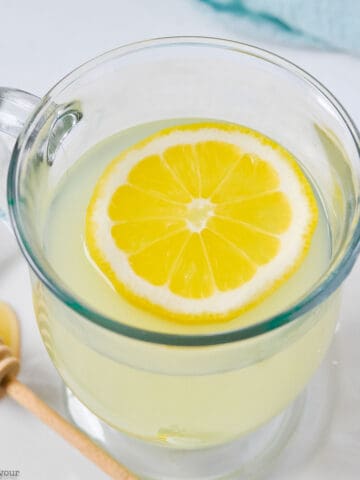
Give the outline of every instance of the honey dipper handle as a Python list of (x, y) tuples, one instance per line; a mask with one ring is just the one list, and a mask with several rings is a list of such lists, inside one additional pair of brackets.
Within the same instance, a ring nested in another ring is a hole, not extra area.
[(30, 411), (44, 423), (54, 430), (106, 473), (114, 480), (134, 480), (138, 478), (129, 472), (125, 467), (121, 465), (102, 449), (90, 440), (87, 436), (74, 426), (68, 422), (44, 402), (33, 392), (25, 385), (14, 378), (5, 384), (6, 393), (16, 401), (16, 402)]

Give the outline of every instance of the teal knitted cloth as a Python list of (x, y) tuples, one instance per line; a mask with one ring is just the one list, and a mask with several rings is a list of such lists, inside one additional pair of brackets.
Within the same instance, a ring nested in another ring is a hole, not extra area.
[(320, 45), (329, 46), (354, 52), (360, 53), (360, 0), (201, 0), (222, 12), (227, 12), (239, 17), (240, 26), (246, 33), (254, 33), (258, 36), (275, 37), (275, 39), (306, 42)]

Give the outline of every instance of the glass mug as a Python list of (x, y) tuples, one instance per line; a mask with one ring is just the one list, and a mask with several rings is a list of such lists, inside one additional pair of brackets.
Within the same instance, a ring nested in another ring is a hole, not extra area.
[[(181, 479), (222, 478), (245, 478), (263, 470), (287, 441), (301, 412), (301, 393), (321, 361), (333, 337), (338, 311), (338, 289), (354, 264), (359, 248), (359, 135), (353, 123), (337, 100), (315, 79), (294, 65), (271, 53), (248, 45), (217, 39), (180, 37), (146, 41), (119, 48), (90, 61), (65, 77), (41, 100), (25, 92), (0, 87), (0, 141), (11, 137), (16, 140), (11, 156), (1, 152), (1, 182), (8, 164), (7, 203), (13, 228), (22, 251), (30, 267), (36, 317), (42, 337), (50, 356), (66, 385), (66, 403), (74, 422), (138, 474), (147, 478)], [(44, 227), (53, 191), (74, 162), (91, 147), (109, 136), (138, 124), (173, 118), (197, 118), (224, 120), (252, 127), (273, 138), (302, 160), (304, 167), (316, 181), (326, 213), (331, 237), (330, 258), (325, 272), (313, 287), (294, 304), (274, 316), (234, 331), (189, 335), (165, 333), (136, 328), (118, 319), (108, 318), (70, 290), (52, 267), (43, 249)], [(7, 219), (4, 195), (2, 216)]]

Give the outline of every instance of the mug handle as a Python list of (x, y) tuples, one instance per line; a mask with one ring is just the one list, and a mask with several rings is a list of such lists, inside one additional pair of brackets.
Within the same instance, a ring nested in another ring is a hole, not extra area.
[(40, 98), (27, 92), (21, 90), (4, 87), (0, 87), (0, 221), (2, 220), (9, 224), (8, 217), (6, 195), (7, 174), (8, 168), (11, 158), (11, 152), (16, 140), (26, 123), (29, 116), (40, 102)]

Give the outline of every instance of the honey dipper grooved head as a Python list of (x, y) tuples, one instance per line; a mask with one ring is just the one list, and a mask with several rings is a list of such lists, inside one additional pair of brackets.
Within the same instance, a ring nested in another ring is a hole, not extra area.
[(17, 358), (13, 355), (11, 351), (7, 346), (3, 344), (2, 340), (0, 338), (0, 398), (6, 393), (3, 387), (6, 382), (17, 375), (19, 370), (19, 362)]

